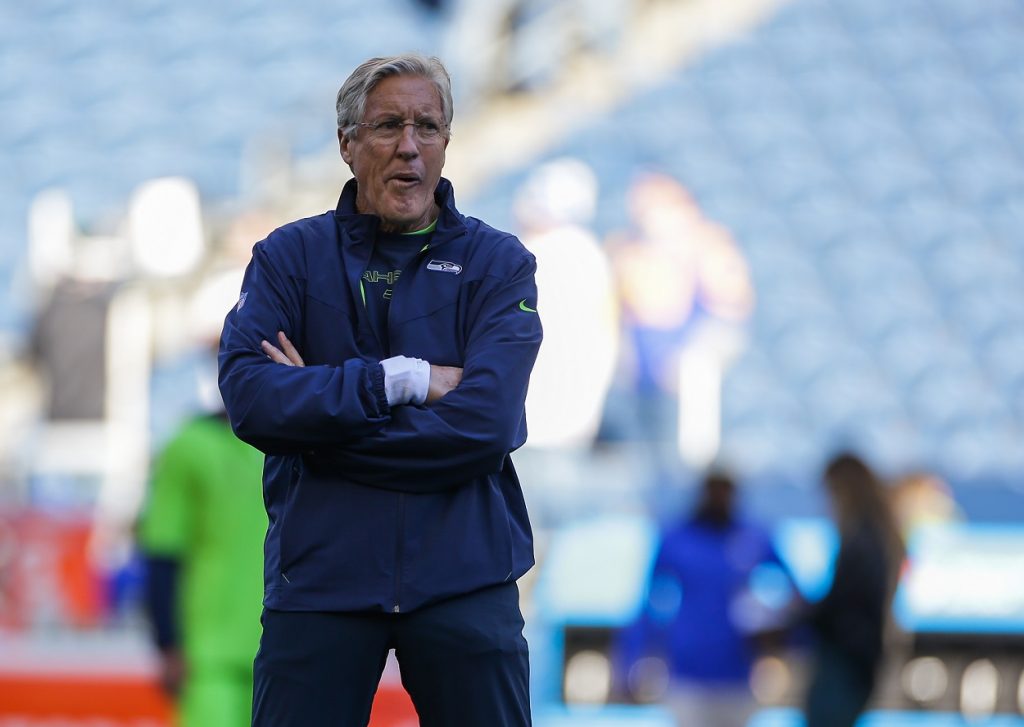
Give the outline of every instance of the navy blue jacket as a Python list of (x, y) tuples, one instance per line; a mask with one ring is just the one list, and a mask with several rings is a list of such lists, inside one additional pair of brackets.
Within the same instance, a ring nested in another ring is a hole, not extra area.
[[(360, 280), (371, 255), (379, 218), (355, 213), (356, 181), (346, 184), (336, 211), (288, 224), (255, 245), (238, 304), (226, 317), (220, 351), (220, 387), (233, 429), (240, 438), (265, 452), (264, 496), (270, 522), (265, 544), (265, 607), (284, 610), (411, 610), (427, 603), (518, 578), (533, 565), (532, 535), (519, 482), (509, 455), (527, 439), (524, 406), (528, 380), (543, 335), (536, 309), (535, 260), (516, 238), (456, 211), (451, 184), (443, 178), (434, 196), (442, 209), (429, 245), (402, 272), (391, 299), (388, 326), (390, 352), (464, 368), (461, 384), (438, 401), (426, 406), (388, 406), (383, 387), (382, 348), (373, 331), (360, 292)], [(305, 359), (305, 368), (274, 364), (260, 351), (261, 339), (276, 343), (276, 331), (283, 330)]]

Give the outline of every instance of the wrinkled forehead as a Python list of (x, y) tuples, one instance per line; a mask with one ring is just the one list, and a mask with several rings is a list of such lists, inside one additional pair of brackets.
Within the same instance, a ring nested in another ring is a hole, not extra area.
[(367, 95), (366, 102), (366, 111), (385, 112), (414, 112), (441, 116), (443, 112), (441, 96), (435, 84), (430, 79), (423, 76), (408, 74), (395, 74), (380, 79), (371, 89)]

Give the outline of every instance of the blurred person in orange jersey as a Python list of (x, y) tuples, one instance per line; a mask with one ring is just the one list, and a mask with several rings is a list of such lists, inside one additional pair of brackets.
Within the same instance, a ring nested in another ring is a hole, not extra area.
[(840, 541), (832, 584), (822, 600), (810, 607), (807, 618), (816, 639), (811, 674), (804, 705), (807, 727), (851, 727), (865, 708), (874, 689), (882, 656), (891, 603), (904, 553), (903, 544), (885, 485), (866, 463), (854, 454), (844, 453), (832, 458), (824, 472), (824, 481)]
[(633, 381), (641, 437), (653, 443), (660, 479), (671, 479), (679, 456), (691, 467), (707, 467), (717, 453), (719, 426), (717, 405), (721, 375), (744, 345), (743, 325), (754, 308), (754, 292), (747, 263), (726, 228), (706, 218), (690, 194), (678, 181), (664, 174), (647, 174), (637, 179), (629, 194), (629, 207), (635, 230), (608, 240), (617, 282), (626, 334), (631, 344), (625, 362)]

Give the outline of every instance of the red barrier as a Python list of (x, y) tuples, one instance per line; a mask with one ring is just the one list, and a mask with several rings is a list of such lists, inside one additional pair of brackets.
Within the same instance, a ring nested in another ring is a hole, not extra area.
[[(0, 674), (0, 727), (53, 727), (55, 720), (63, 727), (167, 727), (172, 724), (173, 706), (156, 684), (148, 678), (127, 676), (41, 675)], [(418, 727), (418, 720), (410, 699), (400, 685), (382, 684), (375, 699), (369, 727)]]
[[(102, 577), (88, 555), (92, 524), (85, 515), (59, 515), (30, 511), (0, 512), (0, 727), (171, 727), (174, 706), (158, 686), (155, 654), (143, 635), (117, 630), (101, 631), (111, 615)], [(418, 718), (407, 694), (401, 686), (397, 666), (392, 657), (388, 663), (373, 706), (369, 727), (418, 727)]]

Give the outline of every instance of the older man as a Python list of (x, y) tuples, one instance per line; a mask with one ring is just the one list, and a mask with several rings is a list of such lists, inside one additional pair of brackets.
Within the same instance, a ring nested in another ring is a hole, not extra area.
[(220, 385), (237, 436), (265, 452), (264, 493), (270, 522), (265, 547), (264, 632), (255, 665), (253, 725), (307, 727), (365, 725), (388, 650), (394, 648), (404, 681), (425, 727), (529, 725), (528, 658), (516, 581), (533, 563), (531, 531), (520, 487), (509, 456), (526, 438), (524, 404), (529, 376), (541, 341), (532, 257), (516, 239), (456, 210), (451, 183), (441, 177), (453, 113), (449, 76), (439, 60), (412, 54), (367, 60), (343, 84), (336, 101), (341, 156), (353, 172), (335, 211), (285, 225), (255, 246), (238, 303), (227, 317), (221, 344)]

